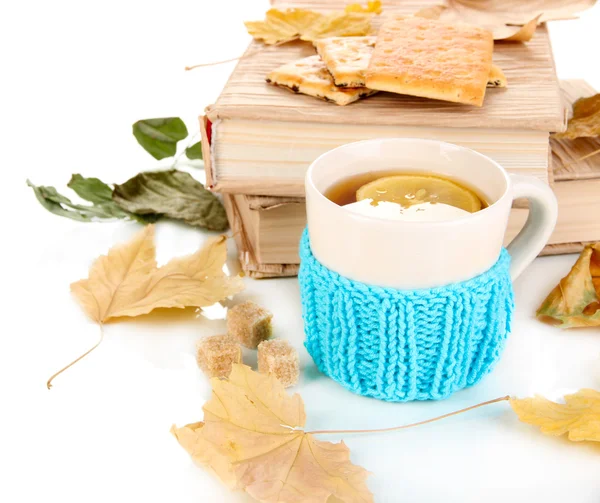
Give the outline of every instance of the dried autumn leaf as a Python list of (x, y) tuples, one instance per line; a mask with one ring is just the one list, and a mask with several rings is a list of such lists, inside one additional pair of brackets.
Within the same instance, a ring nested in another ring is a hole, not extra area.
[(429, 19), (441, 19), (443, 14), (449, 9), (444, 5), (433, 5), (435, 6), (426, 7), (421, 9), (414, 14), (414, 16)]
[(600, 136), (600, 93), (586, 98), (581, 98), (574, 103), (573, 108), (573, 115), (568, 123), (567, 130), (561, 133), (555, 133), (552, 137), (559, 138), (576, 139), (582, 137), (595, 137)]
[(567, 276), (562, 279), (543, 302), (536, 314), (540, 319), (549, 319), (562, 328), (600, 326), (600, 242), (585, 247), (577, 261)]
[(207, 468), (226, 484), (228, 488), (233, 489), (237, 488), (237, 482), (233, 471), (233, 467), (226, 453), (222, 448), (212, 442), (208, 441), (202, 433), (204, 422), (197, 422), (185, 426), (181, 428), (172, 427), (171, 432), (191, 456), (195, 462)]
[(510, 403), (520, 421), (540, 427), (542, 433), (553, 436), (560, 436), (566, 433), (570, 441), (593, 441), (600, 442), (600, 392), (590, 389), (583, 389), (575, 393), (564, 397), (565, 404), (556, 403), (539, 396), (522, 399), (511, 398)]
[(220, 236), (212, 239), (200, 250), (190, 256), (172, 259), (168, 264), (158, 268), (155, 260), (154, 227), (150, 224), (130, 241), (112, 248), (106, 256), (99, 257), (91, 267), (88, 279), (77, 281), (70, 286), (72, 292), (88, 316), (98, 323), (103, 323), (113, 318), (125, 316), (132, 317), (148, 313), (157, 308), (183, 308), (189, 306), (203, 307), (211, 305), (242, 290), (243, 284), (240, 278), (226, 276), (222, 269), (226, 258), (226, 236)]
[(371, 31), (371, 15), (362, 13), (351, 12), (347, 13), (341, 13), (324, 16), (305, 31), (300, 38), (306, 41), (313, 41), (321, 38), (332, 37), (361, 36), (368, 35)]
[[(266, 503), (323, 503), (331, 496), (346, 502), (373, 502), (373, 497), (366, 485), (368, 472), (350, 462), (348, 449), (343, 442), (336, 444), (316, 440), (313, 435), (302, 430), (306, 419), (303, 402), (299, 395), (289, 396), (275, 377), (254, 372), (247, 366), (235, 364), (228, 380), (211, 379), (212, 397), (204, 406), (204, 423), (197, 423), (172, 430), (182, 446), (195, 460), (211, 469), (229, 486), (245, 490), (253, 498)], [(213, 455), (204, 452), (208, 447)]]
[(581, 12), (594, 6), (597, 0), (450, 0), (446, 2), (454, 9), (462, 11), (468, 11), (512, 25), (524, 25), (536, 16), (541, 15), (540, 22), (544, 22), (552, 20), (570, 19), (575, 17)]
[(539, 16), (535, 17), (528, 21), (525, 26), (511, 26), (496, 20), (490, 19), (489, 16), (474, 12), (453, 8), (455, 4), (449, 0), (448, 5), (438, 5), (429, 7), (422, 9), (415, 13), (415, 16), (431, 19), (438, 19), (450, 23), (458, 23), (462, 22), (479, 26), (493, 33), (494, 40), (500, 40), (521, 42), (525, 42), (530, 40), (535, 32), (539, 18)]
[(245, 23), (248, 33), (258, 40), (262, 40), (266, 44), (271, 45), (290, 41), (298, 38), (313, 24), (322, 18), (323, 14), (303, 9), (290, 9), (283, 11), (273, 8), (267, 11), (264, 21), (249, 21)]
[(202, 227), (210, 230), (223, 231), (227, 229), (229, 224), (226, 213), (221, 201), (188, 173), (173, 169), (165, 171), (142, 172), (122, 184), (115, 184), (111, 199), (121, 208), (136, 215), (162, 215), (185, 222), (190, 225)]
[(492, 31), (496, 40), (500, 40), (514, 42), (526, 42), (532, 39), (535, 32), (540, 21), (541, 14), (528, 21), (524, 26), (516, 27), (510, 25), (506, 25), (503, 27), (495, 27)]
[(364, 7), (358, 3), (350, 4), (345, 7), (345, 13), (353, 12), (366, 13), (371, 13), (380, 14), (382, 11), (382, 5), (380, 0), (369, 0), (366, 7)]
[(298, 39), (309, 41), (324, 37), (343, 36), (362, 36), (371, 32), (371, 18), (373, 14), (382, 11), (380, 2), (369, 2), (366, 9), (359, 4), (352, 4), (347, 6), (345, 11), (326, 14), (299, 8), (283, 10), (273, 8), (266, 12), (264, 21), (250, 21), (245, 23), (248, 33), (257, 40), (261, 40), (268, 45), (279, 44)]
[(566, 19), (571, 18), (580, 12), (589, 8), (595, 4), (595, 0), (577, 0), (573, 1), (555, 0), (446, 0), (445, 5), (429, 7), (417, 12), (417, 16), (443, 20), (450, 22), (464, 22), (482, 27), (492, 32), (495, 40), (523, 42), (529, 41), (533, 37), (537, 24), (550, 20)]
[(115, 218), (132, 218), (143, 224), (154, 223), (160, 219), (162, 215), (155, 213), (137, 214), (120, 207), (113, 199), (113, 189), (109, 186), (100, 180), (92, 177), (86, 178), (78, 174), (73, 174), (67, 186), (73, 190), (77, 195), (83, 199), (92, 203), (97, 210), (101, 210)]
[[(226, 255), (226, 236), (213, 237), (202, 249), (191, 255), (173, 259), (159, 269), (155, 260), (154, 225), (149, 225), (128, 242), (111, 248), (106, 256), (100, 256), (91, 266), (88, 278), (71, 284), (71, 291), (86, 314), (100, 325), (116, 317), (133, 317), (149, 313), (158, 308), (184, 308), (189, 306), (202, 307), (211, 305), (242, 290), (244, 286), (240, 277), (228, 277), (223, 271)], [(56, 373), (48, 380), (47, 387), (51, 389), (51, 382), (55, 377), (93, 351), (103, 340), (102, 329), (100, 341), (85, 353)]]

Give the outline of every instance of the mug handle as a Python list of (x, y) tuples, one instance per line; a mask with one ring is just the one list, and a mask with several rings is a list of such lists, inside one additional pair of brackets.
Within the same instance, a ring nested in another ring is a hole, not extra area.
[(510, 277), (514, 281), (537, 256), (546, 244), (556, 224), (558, 212), (558, 207), (556, 197), (549, 186), (537, 179), (530, 176), (517, 175), (511, 174), (513, 200), (519, 198), (527, 198), (529, 202), (529, 215), (523, 228), (506, 248), (511, 256)]

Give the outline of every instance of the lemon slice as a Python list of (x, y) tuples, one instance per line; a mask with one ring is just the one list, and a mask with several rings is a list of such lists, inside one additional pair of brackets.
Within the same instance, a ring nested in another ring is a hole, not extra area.
[(481, 199), (472, 191), (448, 179), (430, 175), (417, 175), (407, 174), (383, 177), (364, 185), (357, 190), (356, 195), (357, 201), (370, 198), (375, 202), (385, 201), (397, 203), (404, 207), (408, 207), (416, 204), (427, 203), (442, 203), (456, 207), (472, 213), (481, 210)]

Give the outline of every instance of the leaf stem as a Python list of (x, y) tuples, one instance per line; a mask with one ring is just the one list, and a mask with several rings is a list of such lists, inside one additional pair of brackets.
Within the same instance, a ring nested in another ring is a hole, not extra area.
[(353, 430), (318, 430), (305, 432), (311, 434), (343, 434), (366, 433), (374, 433), (387, 432), (414, 427), (437, 421), (456, 415), (479, 408), (484, 406), (503, 401), (507, 401), (511, 398), (508, 395), (484, 402), (430, 419), (414, 423), (387, 428), (375, 429)]
[[(186, 66), (184, 71), (188, 71), (201, 67), (213, 66), (227, 63), (231, 62), (236, 61), (242, 58), (242, 56), (238, 56), (238, 57), (227, 59), (214, 62), (198, 64), (191, 66)], [(254, 54), (256, 53), (252, 53), (250, 54)]]
[(175, 156), (174, 155), (174, 160), (172, 164), (169, 169), (176, 169), (177, 164), (179, 160), (186, 152), (187, 148), (189, 148), (193, 143), (196, 139), (196, 138), (200, 136), (200, 131), (198, 131), (193, 134), (194, 135), (188, 136), (188, 142), (185, 148)]
[(581, 157), (567, 164), (568, 165), (574, 164), (583, 160), (587, 159), (600, 153), (600, 149), (598, 149)]
[(93, 347), (64, 367), (58, 371), (49, 378), (47, 382), (47, 388), (51, 390), (53, 379), (69, 368), (89, 354), (94, 350), (102, 343), (104, 336), (103, 324), (101, 323), (99, 324), (100, 330), (100, 339)]
[(219, 61), (206, 63), (197, 64), (192, 66), (186, 66), (184, 71), (189, 71), (198, 68), (203, 67), (214, 66), (240, 60), (245, 57), (250, 57), (255, 55), (271, 47), (276, 47), (287, 43), (297, 38), (292, 38), (278, 42), (274, 44), (260, 46), (253, 50), (249, 51), (242, 55), (237, 57)]

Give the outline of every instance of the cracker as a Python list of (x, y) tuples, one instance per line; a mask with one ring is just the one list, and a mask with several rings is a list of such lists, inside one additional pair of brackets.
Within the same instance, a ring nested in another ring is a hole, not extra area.
[(362, 37), (334, 37), (316, 40), (314, 43), (315, 47), (333, 78), (335, 85), (341, 87), (365, 87), (365, 74), (375, 45), (376, 37), (372, 36), (364, 36)]
[(375, 93), (376, 91), (364, 88), (343, 88), (335, 85), (333, 79), (326, 66), (319, 56), (315, 55), (286, 64), (271, 72), (267, 77), (266, 82), (284, 87), (296, 93), (301, 93), (341, 105), (346, 105)]
[[(316, 40), (314, 45), (334, 80), (335, 85), (339, 87), (365, 87), (365, 76), (375, 44), (376, 37), (370, 36), (363, 37), (334, 37)], [(502, 70), (497, 66), (492, 64), (486, 87), (507, 87), (507, 80)]]
[(501, 69), (497, 65), (492, 64), (491, 70), (488, 79), (487, 87), (502, 88), (507, 87), (507, 81), (506, 77)]
[(415, 17), (392, 16), (384, 23), (378, 34), (375, 48), (366, 73), (366, 84), (368, 88), (479, 106), (482, 106), (492, 63), (493, 41), (492, 34), (484, 29), (469, 25), (457, 23), (450, 24), (442, 21)]

